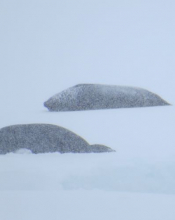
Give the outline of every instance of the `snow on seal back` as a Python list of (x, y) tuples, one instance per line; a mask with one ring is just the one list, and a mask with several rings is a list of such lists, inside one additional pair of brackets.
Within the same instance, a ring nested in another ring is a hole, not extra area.
[(115, 152), (112, 149), (103, 145), (89, 145), (84, 139), (72, 132), (64, 128), (55, 125), (47, 124), (26, 124), (22, 125), (14, 125), (6, 127), (0, 129), (0, 154), (4, 154), (12, 152), (17, 152), (21, 149), (25, 149), (29, 150), (33, 153), (47, 153), (51, 152), (70, 153), (90, 153), (95, 152), (93, 153), (108, 152)]
[(48, 108), (49, 111), (68, 111), (91, 110), (104, 109), (123, 108), (140, 107), (159, 106), (170, 105), (167, 102), (157, 95), (144, 89), (132, 87), (122, 86), (103, 85), (97, 84), (80, 84), (75, 86), (61, 92), (55, 95), (45, 102), (44, 106)]

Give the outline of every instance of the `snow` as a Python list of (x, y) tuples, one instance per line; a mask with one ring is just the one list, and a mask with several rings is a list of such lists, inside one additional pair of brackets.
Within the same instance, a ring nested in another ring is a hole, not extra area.
[[(50, 219), (75, 220), (98, 219), (103, 220), (112, 219), (133, 220), (175, 220), (175, 188), (174, 160), (175, 154), (175, 129), (174, 50), (175, 30), (172, 28), (175, 22), (174, 8), (175, 4), (173, 0), (163, 1), (116, 1), (110, 0), (98, 1), (43, 1), (37, 0), (23, 1), (0, 1), (0, 24), (1, 28), (0, 43), (0, 74), (1, 78), (0, 85), (1, 114), (0, 128), (16, 124), (39, 123), (47, 123), (62, 126), (74, 132), (87, 140), (91, 144), (103, 144), (114, 149), (116, 153), (90, 154), (67, 154), (51, 153), (34, 155), (23, 150), (14, 154), (0, 155), (0, 220), (6, 220)], [(48, 112), (43, 105), (44, 101), (53, 95), (77, 84), (88, 83), (129, 86), (144, 88), (159, 95), (173, 106), (74, 112)]]
[(76, 155), (68, 154), (61, 155), (63, 154), (56, 153), (33, 155), (28, 152), (25, 154), (17, 153), (15, 154), (11, 153), (5, 156), (0, 156), (1, 166), (0, 170), (1, 174), (0, 187), (0, 191), (19, 190), (78, 190), (82, 189), (87, 190), (92, 190), (99, 189), (105, 191), (126, 192), (157, 193), (174, 194), (175, 192), (174, 186), (175, 182), (175, 177), (174, 168), (175, 162), (172, 160), (152, 161), (148, 161), (145, 159), (132, 158), (130, 159), (123, 156), (119, 157), (120, 153), (105, 153), (97, 155), (95, 154), (74, 154)]
[[(51, 219), (55, 220), (59, 218), (67, 220), (72, 219), (82, 219), (86, 220), (93, 219), (100, 219), (102, 220), (119, 218), (123, 220), (128, 219), (141, 219), (145, 220), (149, 219), (170, 220), (174, 220), (174, 196), (170, 195), (161, 195), (141, 194), (106, 192), (102, 192), (98, 190), (87, 191), (79, 190), (81, 191), (62, 192), (43, 192), (25, 191), (23, 194), (21, 191), (5, 192), (7, 193), (1, 192), (0, 203), (2, 209), (1, 214), (3, 220), (12, 219), (25, 220)], [(9, 204), (7, 206), (3, 204)]]

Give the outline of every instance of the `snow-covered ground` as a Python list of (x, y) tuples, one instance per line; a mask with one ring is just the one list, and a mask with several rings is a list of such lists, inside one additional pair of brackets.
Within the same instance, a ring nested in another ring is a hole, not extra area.
[(28, 191), (20, 192), (22, 191), (2, 192), (0, 198), (1, 212), (1, 219), (10, 219), (27, 220), (50, 219), (54, 220), (61, 219), (67, 220), (72, 219), (82, 219), (86, 220), (93, 219), (102, 219), (100, 220), (114, 219), (118, 218), (123, 220), (136, 219), (141, 219), (145, 220), (150, 219), (157, 219), (162, 220), (166, 219), (170, 220), (174, 220), (174, 196), (170, 195), (140, 194), (108, 192), (96, 190), (87, 191), (83, 190), (77, 191), (66, 191), (54, 192)]
[[(2, 32), (0, 36), (0, 78), (0, 98), (1, 102), (0, 115), (0, 127), (16, 124), (35, 123), (46, 123), (55, 124), (66, 128), (80, 135), (91, 144), (103, 144), (116, 150), (116, 153), (88, 154), (61, 154), (57, 153), (32, 155), (28, 152), (11, 153), (6, 155), (0, 155), (0, 220), (36, 220), (41, 219), (82, 220), (91, 219), (106, 220), (110, 219), (129, 220), (175, 220), (175, 214), (175, 123), (175, 89), (174, 85), (175, 31), (173, 27), (175, 22), (175, 4), (173, 0), (164, 1), (150, 0), (145, 2), (124, 0), (120, 1), (91, 1), (60, 1), (52, 0), (48, 2), (39, 0), (25, 1), (9, 1), (0, 1), (0, 24)], [(79, 83), (91, 83), (134, 86), (144, 88), (156, 93), (173, 106), (123, 109), (73, 112), (48, 112), (43, 103), (53, 95)]]

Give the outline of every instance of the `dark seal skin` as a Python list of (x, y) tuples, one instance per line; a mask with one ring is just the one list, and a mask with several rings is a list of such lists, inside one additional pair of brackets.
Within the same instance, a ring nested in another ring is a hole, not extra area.
[(115, 152), (112, 149), (103, 145), (89, 145), (87, 141), (82, 138), (74, 133), (62, 127), (54, 125), (48, 124), (25, 124), (21, 125), (14, 125), (6, 127), (0, 129), (0, 154), (4, 154), (17, 151), (21, 149), (25, 149), (29, 150), (33, 153), (37, 154), (38, 153), (47, 153), (51, 152), (70, 153), (92, 153), (111, 152)]
[(48, 108), (49, 111), (70, 111), (91, 110), (106, 109), (125, 108), (141, 107), (164, 106), (170, 104), (157, 95), (144, 89), (140, 88), (124, 86), (103, 85), (97, 84), (80, 84), (75, 86), (74, 86), (63, 91), (53, 96), (45, 102), (44, 101), (44, 106)]

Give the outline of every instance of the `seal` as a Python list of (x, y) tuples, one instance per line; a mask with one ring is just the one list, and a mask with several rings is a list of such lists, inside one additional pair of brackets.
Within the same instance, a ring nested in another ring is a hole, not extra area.
[(44, 101), (44, 106), (48, 108), (49, 111), (70, 111), (91, 110), (106, 109), (125, 108), (140, 107), (163, 106), (170, 104), (164, 100), (159, 96), (147, 90), (140, 88), (124, 86), (103, 85), (97, 84), (80, 84), (75, 86), (74, 86), (63, 91), (55, 95), (50, 98), (45, 102)]
[(0, 154), (4, 154), (12, 152), (17, 152), (21, 149), (30, 150), (33, 154), (42, 153), (56, 152), (65, 153), (92, 153), (111, 152), (115, 152), (112, 149), (103, 145), (89, 145), (88, 142), (76, 134), (62, 127), (54, 125), (48, 124), (24, 124), (22, 125), (14, 125), (6, 127), (0, 129)]

